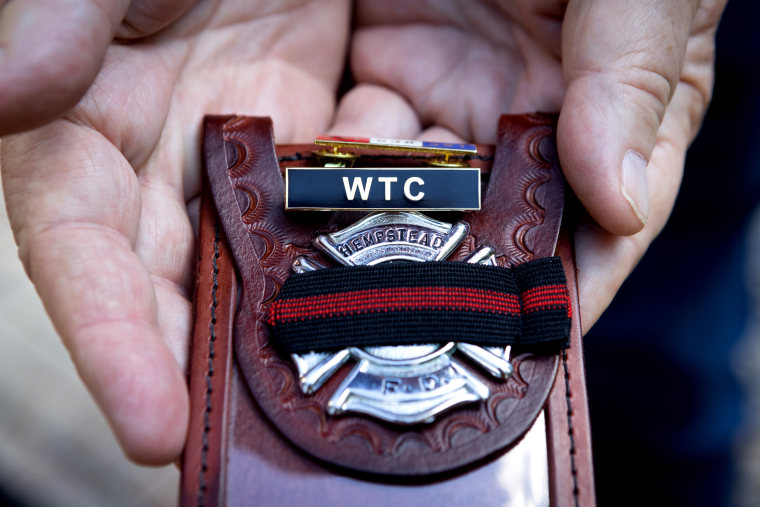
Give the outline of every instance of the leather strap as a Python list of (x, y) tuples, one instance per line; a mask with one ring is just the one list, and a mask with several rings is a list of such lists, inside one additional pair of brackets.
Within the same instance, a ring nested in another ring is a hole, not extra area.
[(196, 280), (194, 295), (194, 318), (193, 339), (191, 343), (189, 390), (191, 402), (191, 413), (187, 440), (183, 457), (180, 504), (185, 506), (224, 505), (224, 479), (226, 474), (229, 415), (232, 411), (231, 389), (240, 379), (234, 375), (232, 363), (232, 342), (237, 284), (234, 264), (225, 235), (217, 218), (210, 194), (205, 190), (202, 195), (201, 200)]
[[(572, 323), (570, 347), (561, 353), (561, 365), (552, 390), (546, 412), (547, 416), (547, 439), (549, 448), (550, 488), (551, 506), (582, 506), (595, 504), (595, 495), (590, 430), (584, 369), (580, 319), (574, 319)], [(573, 315), (579, 315), (577, 281), (574, 264), (574, 253), (569, 235), (565, 231), (557, 245), (557, 253), (563, 260), (567, 273), (573, 273), (568, 278), (568, 289), (571, 295), (571, 303)]]
[[(324, 502), (326, 490), (347, 501), (386, 504), (403, 497), (408, 503), (410, 490), (394, 484), (372, 484), (333, 473), (330, 468), (304, 455), (271, 426), (272, 413), (264, 416), (251, 395), (259, 380), (251, 363), (272, 352), (241, 337), (262, 334), (261, 306), (271, 299), (288, 273), (281, 270), (298, 254), (316, 255), (308, 245), (315, 232), (334, 230), (358, 218), (354, 213), (333, 213), (326, 221), (303, 215), (297, 222), (282, 217), (282, 182), (278, 160), (288, 164), (314, 165), (309, 145), (274, 148), (269, 120), (229, 117), (207, 119), (204, 141), (205, 162), (215, 207), (206, 186), (202, 202), (196, 294), (196, 319), (191, 360), (190, 388), (192, 404), (190, 430), (183, 462), (182, 505), (238, 505), (298, 502), (307, 505)], [(484, 211), (464, 216), (478, 235), (470, 238), (454, 257), (460, 259), (482, 242), (490, 242), (502, 253), (501, 264), (517, 263), (553, 254), (562, 213), (544, 213), (546, 203), (562, 202), (562, 179), (545, 175), (556, 165), (551, 119), (533, 116), (502, 119), (497, 156), (506, 167), (523, 166), (522, 172), (496, 171), (488, 188), (507, 188), (507, 195), (490, 192), (484, 197)], [(578, 319), (573, 320), (570, 349), (558, 359), (550, 357), (542, 369), (552, 377), (559, 360), (559, 368), (547, 408), (552, 505), (588, 505), (594, 501)], [(462, 498), (463, 492), (477, 492), (484, 505), (502, 503), (506, 495), (497, 487), (483, 495), (483, 477), (498, 470), (498, 459), (478, 468), (476, 473), (425, 479), (427, 485), (414, 490), (421, 502), (430, 495)], [(570, 242), (566, 238), (556, 247), (564, 262), (574, 310), (577, 316), (577, 294)], [(373, 164), (404, 165), (422, 163), (420, 159), (381, 152), (367, 154)], [(480, 158), (472, 161), (489, 175), (491, 149), (482, 146)], [(286, 362), (270, 357), (263, 357), (277, 368), (287, 368)], [(289, 237), (289, 246), (278, 248), (277, 237)], [(287, 488), (289, 480), (299, 488)], [(524, 171), (527, 158), (531, 170)]]

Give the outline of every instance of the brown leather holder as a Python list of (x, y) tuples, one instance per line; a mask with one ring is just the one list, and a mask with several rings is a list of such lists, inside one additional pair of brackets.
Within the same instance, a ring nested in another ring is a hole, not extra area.
[[(207, 117), (204, 132), (205, 181), (202, 196), (195, 297), (195, 318), (190, 367), (191, 418), (182, 470), (181, 505), (321, 505), (333, 503), (351, 505), (425, 504), (458, 505), (466, 499), (477, 499), (479, 505), (504, 505), (503, 489), (484, 482), (498, 476), (499, 466), (543, 410), (545, 417), (551, 505), (592, 505), (594, 501), (590, 443), (573, 252), (569, 235), (560, 232), (565, 189), (554, 144), (554, 116), (543, 115), (502, 116), (497, 147), (481, 146), (469, 164), (480, 169), (487, 186), (481, 211), (446, 215), (446, 219), (467, 221), (472, 232), (450, 259), (459, 261), (481, 244), (494, 245), (500, 265), (510, 265), (556, 254), (563, 258), (573, 314), (570, 348), (555, 355), (519, 354), (512, 358), (516, 373), (507, 382), (491, 381), (492, 397), (486, 402), (453, 410), (431, 424), (402, 428), (358, 415), (333, 417), (325, 414), (326, 394), (303, 395), (299, 392), (290, 360), (279, 356), (268, 342), (268, 330), (261, 320), (265, 310), (290, 272), (295, 257), (304, 255), (325, 265), (332, 264), (310, 244), (316, 234), (340, 230), (363, 216), (354, 212), (284, 212), (283, 167), (315, 166), (314, 145), (274, 146), (270, 119), (242, 117)], [(369, 151), (360, 158), (372, 166), (421, 167), (426, 155)], [(341, 370), (321, 391), (328, 392), (347, 374)]]

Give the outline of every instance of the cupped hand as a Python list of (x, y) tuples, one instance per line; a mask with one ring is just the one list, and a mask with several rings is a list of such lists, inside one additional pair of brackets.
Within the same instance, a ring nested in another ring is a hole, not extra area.
[(194, 236), (186, 207), (199, 193), (200, 127), (204, 113), (271, 115), (278, 142), (301, 141), (326, 130), (334, 113), (336, 88), (343, 71), (349, 24), (349, 6), (345, 0), (298, 1), (232, 0), (206, 1), (42, 0), (7, 3), (0, 15), (0, 133), (57, 119), (35, 131), (3, 138), (1, 165), (6, 204), (22, 261), (83, 380), (106, 415), (126, 454), (141, 463), (163, 463), (177, 458), (184, 444), (188, 417), (188, 399), (184, 375), (190, 329)]
[(203, 113), (272, 115), (278, 143), (304, 141), (330, 128), (334, 133), (494, 142), (500, 113), (561, 110), (558, 137), (561, 162), (568, 180), (593, 219), (575, 232), (584, 328), (593, 323), (666, 220), (679, 185), (685, 150), (699, 125), (711, 92), (713, 37), (725, 0), (648, 0), (639, 2), (575, 0), (517, 0), (510, 2), (358, 1), (354, 7), (357, 26), (351, 42), (351, 65), (357, 84), (335, 109), (335, 91), (342, 69), (349, 27), (347, 0), (292, 1), (92, 0), (9, 2), (0, 13), (0, 134), (57, 119), (34, 132), (3, 138), (1, 165), (6, 202), (22, 260), (81, 375), (111, 423), (126, 453), (139, 462), (156, 463), (175, 459), (184, 444), (188, 409), (183, 372), (190, 328), (193, 236), (186, 209), (199, 191), (199, 130)]
[(567, 179), (591, 218), (575, 231), (582, 323), (585, 331), (595, 322), (669, 217), (680, 183), (686, 150), (701, 124), (712, 90), (714, 34), (726, 0), (587, 0), (439, 1), (361, 0), (356, 3), (356, 25), (351, 44), (351, 66), (358, 85), (341, 100), (332, 130), (336, 134), (395, 136), (494, 143), (499, 114), (560, 110), (557, 139), (561, 163)]

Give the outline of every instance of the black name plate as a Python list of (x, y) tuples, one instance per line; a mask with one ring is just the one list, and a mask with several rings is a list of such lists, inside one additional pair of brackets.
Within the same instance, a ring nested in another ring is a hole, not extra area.
[(288, 210), (480, 210), (480, 171), (476, 168), (318, 168), (286, 168), (286, 191), (285, 206)]

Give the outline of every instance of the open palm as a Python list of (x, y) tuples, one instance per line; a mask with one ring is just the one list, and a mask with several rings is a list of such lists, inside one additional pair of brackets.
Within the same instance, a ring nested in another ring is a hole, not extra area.
[(349, 22), (346, 1), (302, 2), (256, 2), (244, 1), (199, 2), (178, 20), (152, 37), (110, 44), (98, 76), (80, 103), (62, 118), (28, 134), (3, 139), (3, 180), (7, 206), (22, 260), (83, 379), (108, 417), (126, 452), (140, 462), (163, 462), (177, 457), (184, 443), (188, 410), (184, 373), (190, 328), (194, 235), (185, 205), (197, 197), (200, 188), (199, 145), (203, 113), (244, 113), (273, 116), (277, 139), (281, 142), (304, 140), (326, 130), (333, 115), (336, 85), (342, 73)]

